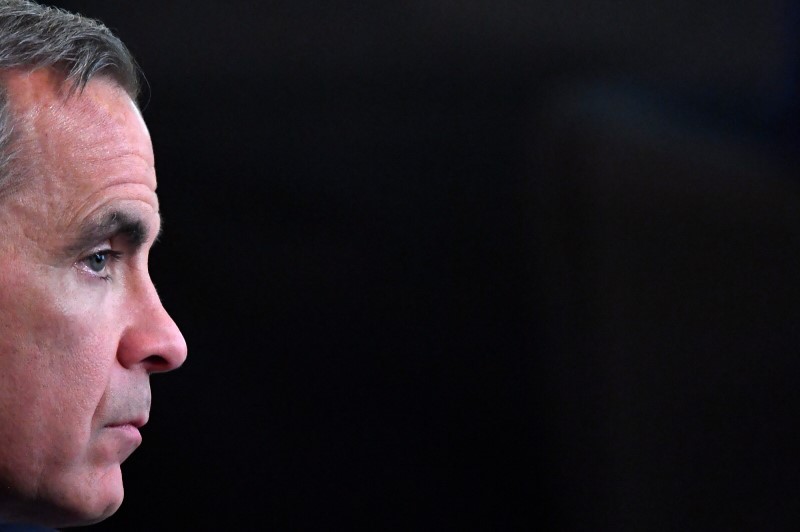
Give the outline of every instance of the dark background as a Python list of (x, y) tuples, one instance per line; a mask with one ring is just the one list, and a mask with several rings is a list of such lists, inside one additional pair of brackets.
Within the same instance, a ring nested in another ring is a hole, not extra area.
[(97, 529), (165, 529), (383, 530), (544, 529), (579, 530), (776, 529), (798, 520), (800, 366), (800, 188), (797, 183), (798, 97), (797, 4), (777, 1), (606, 1), (436, 0), (401, 2), (244, 1), (227, 3), (195, 0), (118, 2), (75, 0), (56, 4), (103, 20), (130, 46), (150, 82), (141, 104), (154, 141), (165, 234), (150, 263), (161, 296), (189, 342), (189, 361), (179, 372), (153, 378), (154, 404), (142, 447), (125, 463), (126, 499), (121, 510)]

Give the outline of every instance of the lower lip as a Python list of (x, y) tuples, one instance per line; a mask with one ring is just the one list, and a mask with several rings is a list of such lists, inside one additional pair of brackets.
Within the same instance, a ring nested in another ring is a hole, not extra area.
[(106, 428), (123, 437), (128, 438), (134, 440), (141, 441), (141, 436), (140, 432), (137, 427), (131, 424), (124, 424), (120, 425), (115, 425), (107, 426)]
[(109, 425), (104, 428), (103, 433), (106, 437), (107, 450), (109, 459), (121, 464), (142, 444), (142, 438), (138, 428), (131, 424), (121, 424), (119, 425)]

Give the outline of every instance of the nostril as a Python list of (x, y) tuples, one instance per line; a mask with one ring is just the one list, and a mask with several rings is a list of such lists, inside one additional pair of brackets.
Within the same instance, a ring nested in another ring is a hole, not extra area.
[(142, 361), (145, 366), (150, 373), (156, 373), (170, 371), (168, 370), (173, 369), (173, 365), (162, 355), (150, 355)]

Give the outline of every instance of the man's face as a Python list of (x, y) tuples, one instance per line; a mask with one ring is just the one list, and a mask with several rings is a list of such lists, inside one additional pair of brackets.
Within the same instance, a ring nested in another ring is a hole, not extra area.
[(53, 71), (41, 71), (5, 74), (8, 97), (16, 119), (17, 162), (26, 173), (19, 186), (0, 198), (0, 518), (42, 522), (52, 526), (92, 522), (105, 518), (119, 508), (123, 495), (120, 465), (141, 443), (138, 427), (147, 422), (150, 405), (149, 373), (171, 370), (181, 365), (186, 355), (185, 340), (161, 304), (148, 274), (148, 253), (158, 233), (160, 224), (153, 156), (149, 135), (137, 109), (123, 90), (104, 78), (94, 78), (83, 91), (68, 99)]

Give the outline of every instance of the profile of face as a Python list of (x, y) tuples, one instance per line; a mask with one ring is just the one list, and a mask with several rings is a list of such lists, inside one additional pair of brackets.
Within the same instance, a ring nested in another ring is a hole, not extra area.
[(186, 345), (180, 332), (162, 306), (148, 273), (148, 255), (160, 228), (153, 154), (149, 135), (139, 112), (125, 91), (106, 78), (94, 77), (82, 91), (68, 97), (59, 73), (44, 68), (33, 72), (4, 73), (6, 91), (15, 119), (16, 163), (24, 174), (12, 190), (0, 196), (0, 520), (37, 522), (53, 526), (94, 523), (112, 514), (122, 502), (123, 489), (120, 465), (141, 443), (139, 428), (148, 421), (151, 398), (148, 375), (180, 367), (186, 356)]

